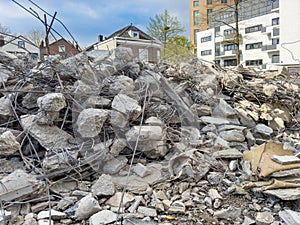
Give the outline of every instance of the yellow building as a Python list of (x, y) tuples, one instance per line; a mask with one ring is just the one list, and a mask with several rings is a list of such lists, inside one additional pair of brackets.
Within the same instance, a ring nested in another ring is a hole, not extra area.
[(190, 3), (190, 38), (191, 42), (195, 45), (195, 49), (197, 47), (196, 44), (196, 33), (200, 31), (206, 30), (208, 27), (208, 19), (207, 21), (208, 16), (206, 16), (214, 10), (217, 10), (228, 6), (233, 4), (235, 0), (190, 0), (189, 5)]

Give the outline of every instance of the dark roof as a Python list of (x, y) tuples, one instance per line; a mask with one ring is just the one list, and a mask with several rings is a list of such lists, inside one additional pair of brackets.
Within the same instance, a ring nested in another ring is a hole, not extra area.
[(106, 38), (108, 39), (116, 37), (129, 37), (129, 38), (131, 37), (128, 32), (128, 31), (132, 30), (133, 31), (138, 31), (139, 33), (139, 39), (150, 40), (154, 40), (154, 38), (153, 38), (135, 26), (134, 27), (131, 23), (131, 25), (125, 27), (115, 32)]

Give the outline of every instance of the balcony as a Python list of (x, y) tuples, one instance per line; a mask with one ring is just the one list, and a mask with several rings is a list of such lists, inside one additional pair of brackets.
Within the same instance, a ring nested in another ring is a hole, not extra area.
[(262, 51), (270, 51), (277, 50), (277, 45), (275, 44), (273, 45), (266, 45), (262, 46)]
[(225, 55), (225, 54), (224, 50), (223, 52), (216, 51), (215, 54), (215, 56), (221, 56)]

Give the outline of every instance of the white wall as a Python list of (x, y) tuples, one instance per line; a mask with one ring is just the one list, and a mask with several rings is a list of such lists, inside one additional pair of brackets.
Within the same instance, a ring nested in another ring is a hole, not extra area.
[(281, 47), (280, 56), (280, 60), (284, 63), (300, 63), (300, 0), (282, 0), (279, 2), (280, 16), (280, 43)]

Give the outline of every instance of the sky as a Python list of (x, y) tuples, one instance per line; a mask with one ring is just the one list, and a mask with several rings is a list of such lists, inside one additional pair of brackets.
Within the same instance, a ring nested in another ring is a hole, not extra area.
[[(44, 12), (37, 8), (31, 1), (52, 15), (57, 12), (56, 18), (63, 22), (79, 45), (81, 47), (85, 47), (93, 44), (97, 42), (98, 35), (108, 36), (118, 30), (131, 24), (146, 32), (146, 27), (149, 22), (149, 19), (159, 13), (162, 13), (166, 8), (169, 14), (177, 18), (186, 31), (182, 34), (189, 38), (189, 0), (14, 0), (34, 14), (38, 14), (41, 19), (44, 20)], [(0, 21), (1, 25), (9, 28), (12, 33), (17, 34), (24, 34), (33, 29), (45, 30), (43, 24), (36, 18), (11, 0), (0, 0)], [(72, 41), (71, 37), (59, 22), (55, 21), (52, 27), (66, 39)], [(47, 15), (47, 22), (50, 23), (51, 17)]]

